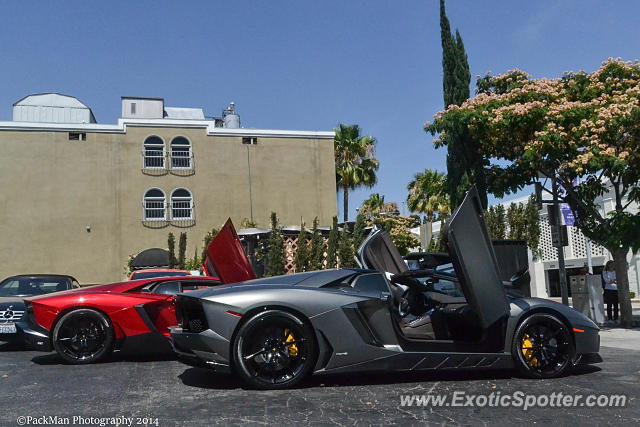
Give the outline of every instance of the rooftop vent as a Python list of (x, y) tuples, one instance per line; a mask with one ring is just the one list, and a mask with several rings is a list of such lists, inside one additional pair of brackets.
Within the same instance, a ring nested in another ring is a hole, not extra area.
[(224, 124), (224, 128), (230, 128), (235, 129), (240, 128), (240, 116), (235, 113), (235, 103), (231, 101), (230, 106), (223, 110), (222, 115)]

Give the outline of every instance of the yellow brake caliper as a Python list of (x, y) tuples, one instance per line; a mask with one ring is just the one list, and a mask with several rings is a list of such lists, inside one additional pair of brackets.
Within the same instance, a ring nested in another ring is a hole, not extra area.
[(529, 335), (530, 334), (525, 334), (522, 339), (522, 352), (525, 358), (532, 367), (538, 367), (538, 362), (536, 358), (532, 357), (533, 353), (533, 344)]
[[(290, 356), (295, 357), (298, 355), (298, 349), (296, 344), (291, 344), (289, 345), (288, 346), (288, 351), (290, 355)], [(289, 343), (290, 342), (295, 342), (295, 339), (292, 333), (287, 329), (285, 329), (284, 334), (286, 338), (285, 342)]]

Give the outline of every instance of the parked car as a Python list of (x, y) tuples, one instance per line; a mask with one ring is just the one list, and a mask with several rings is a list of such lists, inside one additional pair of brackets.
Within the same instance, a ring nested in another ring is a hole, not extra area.
[(105, 358), (115, 349), (143, 350), (147, 352), (170, 350), (168, 339), (168, 328), (177, 324), (174, 303), (176, 294), (220, 285), (221, 281), (215, 277), (190, 277), (185, 276), (143, 279), (112, 284), (92, 286), (54, 294), (25, 299), (26, 314), (16, 325), (18, 332), (31, 347), (44, 351), (56, 351), (65, 361), (76, 364), (92, 363)]
[(133, 271), (130, 276), (128, 280), (146, 279), (160, 277), (190, 276), (191, 274), (189, 271), (176, 269), (171, 269), (156, 268), (152, 269), (144, 269)]
[(71, 276), (63, 275), (53, 275), (38, 274), (34, 275), (21, 275), (9, 277), (0, 282), (0, 341), (13, 341), (18, 337), (15, 322), (21, 318), (25, 311), (25, 306), (23, 298), (33, 296), (47, 294), (77, 288), (79, 288), (78, 281)]
[[(599, 328), (589, 318), (566, 306), (548, 300), (518, 297), (506, 292), (485, 223), (478, 192), (472, 188), (444, 231), (452, 264), (428, 270), (410, 271), (386, 232), (376, 229), (357, 251), (362, 268), (317, 271), (241, 282), (218, 288), (178, 295), (176, 305), (179, 324), (171, 329), (171, 339), (175, 351), (185, 363), (235, 374), (250, 387), (264, 389), (292, 388), (310, 374), (379, 371), (410, 371), (456, 369), (517, 369), (523, 374), (537, 379), (561, 376), (579, 362), (599, 363)], [(235, 281), (251, 278), (249, 263), (229, 222), (208, 248), (208, 255), (220, 277), (225, 281), (232, 274)], [(220, 253), (228, 256), (221, 262)]]

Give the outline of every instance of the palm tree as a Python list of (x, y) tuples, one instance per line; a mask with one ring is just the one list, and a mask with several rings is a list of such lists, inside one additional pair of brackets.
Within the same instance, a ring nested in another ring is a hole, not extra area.
[(446, 175), (437, 171), (426, 168), (424, 172), (415, 173), (413, 180), (407, 185), (408, 194), (407, 199), (408, 208), (412, 212), (425, 213), (427, 218), (427, 242), (431, 241), (432, 233), (432, 222), (438, 217), (449, 212), (449, 200), (446, 189)]
[(369, 198), (363, 201), (359, 212), (367, 216), (374, 216), (380, 213), (383, 208), (385, 204), (384, 195), (380, 195), (379, 193), (372, 193)]
[(342, 188), (344, 196), (344, 221), (348, 222), (348, 198), (349, 190), (364, 186), (370, 188), (377, 183), (376, 171), (379, 169), (379, 163), (375, 158), (375, 147), (376, 139), (369, 135), (361, 136), (361, 129), (357, 124), (353, 125), (341, 124), (335, 130), (334, 150), (336, 174), (336, 183), (337, 187)]

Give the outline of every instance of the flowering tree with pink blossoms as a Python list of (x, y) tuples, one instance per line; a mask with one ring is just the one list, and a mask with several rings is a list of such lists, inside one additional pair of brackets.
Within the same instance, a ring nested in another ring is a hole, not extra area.
[[(477, 95), (458, 106), (454, 105), (436, 114), (434, 124), (426, 123), (425, 130), (440, 137), (434, 141), (437, 148), (449, 144), (448, 130), (466, 126), (474, 138), (486, 168), (489, 191), (498, 196), (517, 191), (540, 177), (554, 177), (562, 188), (561, 201), (569, 204), (576, 217), (576, 224), (586, 236), (607, 248), (612, 254), (616, 268), (623, 326), (631, 327), (632, 315), (629, 291), (627, 253), (640, 250), (640, 215), (638, 211), (640, 200), (640, 66), (637, 61), (632, 63), (610, 58), (596, 72), (565, 72), (562, 77), (535, 79), (518, 69), (496, 76), (488, 75), (478, 80)], [(611, 193), (614, 208), (603, 211), (594, 200)]]

